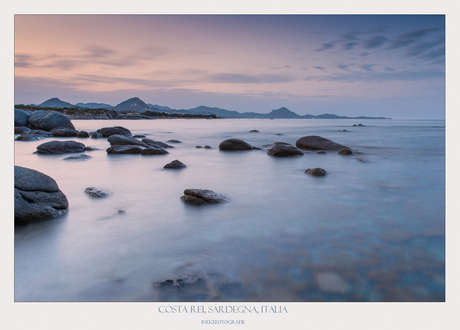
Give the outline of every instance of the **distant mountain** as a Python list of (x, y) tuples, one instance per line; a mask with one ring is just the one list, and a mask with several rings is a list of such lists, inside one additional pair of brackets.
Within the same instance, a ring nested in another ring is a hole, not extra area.
[(116, 111), (121, 111), (136, 112), (141, 113), (146, 111), (150, 111), (155, 110), (150, 106), (148, 105), (141, 100), (137, 97), (134, 97), (120, 103), (113, 108)]
[(75, 106), (67, 102), (61, 101), (60, 99), (56, 98), (52, 98), (48, 100), (38, 105), (38, 106), (43, 107), (65, 108), (71, 107), (75, 107)]
[(171, 110), (171, 108), (167, 106), (154, 105), (150, 103), (147, 104), (147, 105), (153, 108), (160, 110)]
[(95, 109), (98, 108), (106, 109), (110, 110), (114, 108), (114, 106), (108, 104), (102, 103), (82, 103), (80, 102), (74, 105), (78, 106), (76, 107), (85, 108)]
[(277, 109), (272, 111), (266, 115), (267, 117), (272, 118), (291, 118), (295, 119), (297, 118), (301, 118), (301, 116), (291, 111), (284, 107)]

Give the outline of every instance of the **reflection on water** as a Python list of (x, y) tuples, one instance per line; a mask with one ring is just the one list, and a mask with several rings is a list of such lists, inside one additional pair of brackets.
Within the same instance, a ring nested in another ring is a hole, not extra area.
[[(78, 162), (62, 161), (67, 155), (38, 155), (33, 153), (42, 141), (15, 142), (15, 164), (38, 170), (53, 177), (69, 200), (70, 206), (66, 215), (53, 220), (15, 228), (15, 301), (444, 301), (445, 278), (444, 189), (444, 122), (368, 120), (365, 127), (351, 127), (355, 122), (347, 120), (154, 120), (150, 121), (73, 121), (77, 129), (90, 131), (109, 126), (125, 126), (135, 134), (146, 134), (148, 138), (165, 142), (171, 139), (181, 140), (167, 155), (146, 157), (139, 155), (107, 155), (105, 150), (109, 145), (106, 139), (77, 139), (98, 150), (85, 152), (93, 158)], [(320, 135), (360, 151), (360, 155), (344, 157), (332, 151), (322, 156), (312, 152), (296, 158), (276, 158), (268, 156), (265, 149), (243, 152), (220, 152), (217, 145), (228, 137), (240, 138), (258, 147), (278, 141), (292, 143), (304, 135)], [(185, 204), (179, 199), (185, 188), (210, 189), (231, 197), (230, 203), (197, 207)], [(83, 192), (87, 186), (110, 190), (113, 195), (103, 199), (91, 198)], [(188, 166), (180, 171), (163, 170), (163, 166), (176, 158)], [(329, 173), (321, 179), (306, 175), (304, 170), (321, 166)], [(198, 145), (210, 145), (212, 149), (194, 148)], [(249, 133), (256, 128), (260, 133)]]

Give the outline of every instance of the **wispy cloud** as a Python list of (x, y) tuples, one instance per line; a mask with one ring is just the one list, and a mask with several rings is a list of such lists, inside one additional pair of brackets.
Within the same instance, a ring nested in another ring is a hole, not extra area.
[(359, 67), (366, 71), (371, 72), (373, 72), (373, 69), (372, 68), (376, 65), (374, 64), (363, 64), (365, 65), (360, 65)]
[(313, 68), (320, 70), (325, 70), (325, 68), (321, 66), (316, 66)]
[(390, 49), (392, 49), (404, 47), (408, 46), (416, 42), (422, 38), (423, 37), (431, 33), (432, 32), (439, 31), (439, 29), (435, 28), (430, 28), (428, 29), (422, 29), (404, 33), (400, 35), (394, 40), (390, 43), (389, 48)]
[(368, 39), (363, 42), (363, 47), (367, 49), (371, 49), (379, 47), (386, 43), (388, 39), (386, 37), (382, 36), (375, 36), (374, 38)]
[(317, 52), (322, 51), (328, 50), (334, 47), (334, 44), (332, 43), (325, 43), (320, 47), (322, 48), (316, 49)]
[(238, 73), (219, 73), (210, 75), (207, 79), (211, 82), (216, 83), (248, 84), (272, 83), (289, 82), (295, 80), (293, 77), (285, 75), (273, 75), (267, 74), (253, 75)]
[(319, 77), (317, 81), (327, 81), (350, 82), (356, 82), (360, 81), (369, 82), (400, 81), (416, 81), (436, 79), (444, 79), (444, 72), (438, 71), (404, 71), (398, 72), (394, 71), (390, 72), (362, 72), (342, 73)]

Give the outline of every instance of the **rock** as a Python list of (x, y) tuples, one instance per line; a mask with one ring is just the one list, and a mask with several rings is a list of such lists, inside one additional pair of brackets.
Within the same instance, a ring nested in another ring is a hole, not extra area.
[(324, 169), (320, 168), (314, 168), (312, 169), (308, 169), (304, 172), (313, 176), (324, 176), (326, 175), (326, 171)]
[(20, 109), (14, 109), (14, 126), (27, 126), (28, 124), (28, 119), (32, 112), (24, 110)]
[(250, 130), (250, 132), (255, 133), (260, 131), (253, 129), (255, 130)]
[(102, 137), (109, 137), (112, 135), (122, 135), (131, 137), (132, 135), (130, 131), (126, 128), (119, 126), (116, 126), (112, 127), (105, 127), (98, 130), (96, 131), (102, 135)]
[(141, 155), (155, 155), (168, 154), (170, 153), (166, 150), (161, 148), (147, 148), (140, 151)]
[(14, 134), (17, 134), (28, 133), (32, 132), (32, 130), (26, 126), (16, 126), (14, 132)]
[(87, 187), (84, 191), (84, 192), (92, 197), (100, 198), (104, 198), (110, 196), (111, 194), (112, 193), (106, 190), (93, 187)]
[(76, 137), (78, 132), (76, 130), (68, 128), (55, 128), (49, 131), (55, 137)]
[(356, 158), (356, 160), (363, 163), (366, 163), (369, 162), (365, 160), (360, 158)]
[(238, 139), (233, 138), (222, 141), (219, 146), (219, 149), (225, 151), (246, 150), (252, 150), (253, 148), (251, 145), (244, 141), (239, 139)]
[(210, 149), (212, 148), (208, 145), (206, 145), (205, 144), (204, 149)]
[(114, 134), (116, 135), (112, 135), (108, 138), (108, 142), (109, 142), (111, 146), (120, 145), (136, 145), (145, 147), (149, 147), (149, 145), (134, 138), (129, 136)]
[(267, 154), (273, 156), (277, 157), (281, 157), (298, 156), (298, 155), (303, 156), (304, 154), (301, 150), (297, 148), (290, 144), (279, 142), (275, 142), (274, 146), (269, 150), (268, 150)]
[(196, 146), (196, 148), (203, 148), (203, 146)]
[[(73, 155), (62, 159), (62, 160), (67, 161), (82, 161), (87, 160), (93, 157), (84, 154), (80, 154), (78, 155)], [(85, 149), (86, 151), (86, 148)]]
[(76, 137), (81, 138), (89, 138), (90, 136), (90, 134), (88, 132), (84, 131), (79, 131), (76, 136)]
[(280, 136), (283, 134), (280, 133), (276, 133), (278, 134), (274, 134)]
[(107, 154), (140, 154), (142, 150), (146, 148), (138, 145), (115, 145), (106, 149)]
[(184, 168), (187, 166), (178, 160), (175, 160), (169, 163), (164, 166), (165, 169), (177, 169)]
[(320, 150), (315, 153), (317, 154), (327, 154), (327, 152), (323, 150)]
[(37, 146), (37, 153), (42, 154), (54, 154), (73, 153), (84, 152), (85, 148), (84, 144), (74, 141), (50, 141)]
[(355, 125), (357, 124), (352, 125), (355, 127), (363, 127), (366, 125), (361, 124)]
[(35, 170), (18, 166), (15, 166), (14, 171), (14, 190), (15, 200), (14, 205), (15, 221), (15, 225), (20, 225), (52, 218), (62, 215), (68, 207), (68, 201), (66, 197), (59, 188), (55, 180), (44, 174)]
[(134, 135), (133, 138), (145, 138), (146, 135)]
[(85, 151), (87, 151), (100, 150), (97, 148), (89, 146), (86, 146), (85, 149)]
[(146, 138), (141, 141), (143, 142), (150, 146), (162, 148), (174, 148), (174, 147), (165, 143), (160, 141), (156, 141)]
[(90, 133), (90, 138), (95, 139), (102, 138), (102, 134), (98, 132), (90, 132), (89, 135)]
[(56, 111), (51, 111), (37, 110), (30, 115), (28, 119), (28, 126), (34, 129), (39, 129), (49, 131), (54, 128), (61, 128), (59, 127), (75, 129), (74, 125), (71, 122), (66, 116)]
[(32, 130), (31, 132), (27, 133), (23, 133), (16, 138), (15, 140), (20, 141), (34, 141), (49, 137), (53, 137), (51, 133), (45, 131), (39, 130)]
[(343, 155), (353, 155), (353, 152), (348, 148), (345, 148), (341, 149), (338, 153), (338, 154)]
[(181, 141), (173, 139), (169, 140), (166, 142), (173, 143), (183, 143)]
[(296, 146), (301, 149), (310, 150), (336, 150), (344, 148), (348, 148), (347, 147), (336, 143), (332, 141), (319, 136), (306, 136), (301, 138), (296, 141)]
[(210, 204), (228, 202), (229, 198), (223, 195), (214, 192), (210, 190), (196, 189), (185, 189), (183, 197), (182, 195), (181, 200), (190, 204), (200, 205), (201, 204)]

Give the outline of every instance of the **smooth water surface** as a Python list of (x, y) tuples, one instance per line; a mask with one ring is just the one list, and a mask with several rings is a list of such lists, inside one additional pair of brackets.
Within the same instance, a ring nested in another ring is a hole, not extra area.
[[(130, 121), (73, 120), (76, 130), (92, 131), (109, 126), (123, 126), (148, 138), (165, 142), (171, 139), (183, 141), (165, 155), (108, 155), (105, 150), (109, 145), (106, 139), (55, 138), (58, 140), (75, 140), (99, 149), (85, 152), (91, 159), (78, 162), (62, 161), (67, 155), (34, 155), (37, 145), (52, 139), (30, 142), (15, 141), (15, 164), (40, 171), (54, 178), (70, 202), (69, 211), (60, 218), (15, 228), (15, 301), (380, 301), (445, 301), (445, 134), (444, 121), (350, 120), (267, 120), (263, 119), (185, 120), (179, 119)], [(277, 141), (292, 143), (305, 135), (320, 135), (362, 153), (344, 157), (332, 151), (324, 155), (308, 152), (303, 157), (277, 158), (267, 155), (267, 145)], [(232, 199), (228, 203), (196, 207), (184, 204), (180, 198), (186, 188), (210, 189)], [(217, 148), (220, 142), (230, 137), (242, 139), (264, 150), (222, 152)], [(104, 199), (91, 198), (83, 192), (89, 186), (110, 190), (112, 195)], [(164, 170), (163, 166), (176, 158), (188, 166), (181, 170)], [(307, 168), (322, 167), (327, 171), (326, 177), (313, 177), (304, 173)], [(178, 279), (187, 284), (170, 286), (160, 282)], [(196, 148), (208, 144), (212, 149)], [(366, 127), (352, 127), (360, 122)]]

